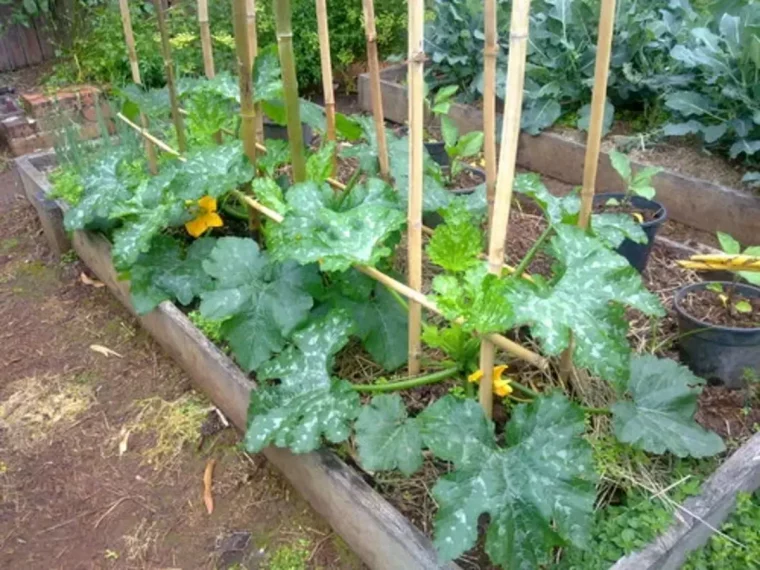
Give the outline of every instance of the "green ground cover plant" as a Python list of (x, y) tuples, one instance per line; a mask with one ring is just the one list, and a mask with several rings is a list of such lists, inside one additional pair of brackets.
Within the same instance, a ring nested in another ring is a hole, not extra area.
[[(426, 210), (443, 216), (426, 249), (436, 274), (432, 282), (434, 300), (450, 322), (426, 322), (424, 339), (439, 355), (426, 361), (424, 375), (412, 378), (401, 375), (367, 383), (343, 378), (337, 365), (348, 345), (361, 346), (376, 365), (392, 376), (407, 361), (407, 302), (357, 270), (369, 267), (390, 272), (405, 225), (408, 187), (408, 139), (387, 132), (393, 183), (377, 177), (376, 142), (369, 119), (341, 117), (341, 139), (355, 138), (347, 153), (360, 157), (359, 174), (339, 193), (326, 183), (333, 146), (329, 143), (307, 149), (305, 182), (291, 183), (287, 153), (275, 146), (251, 163), (237, 138), (223, 133), (221, 143), (211, 144), (206, 135), (230, 116), (212, 108), (235, 109), (239, 98), (233, 79), (222, 74), (216, 80), (187, 83), (180, 90), (184, 102), (200, 96), (198, 106), (187, 105), (190, 148), (183, 161), (164, 154), (158, 176), (149, 177), (140, 144), (102, 145), (78, 166), (81, 193), (64, 214), (66, 229), (102, 231), (111, 239), (113, 261), (122, 278), (130, 279), (133, 306), (145, 314), (167, 299), (187, 308), (195, 322), (227, 348), (243, 371), (254, 374), (259, 388), (252, 393), (244, 447), (253, 453), (273, 444), (303, 454), (325, 445), (355, 442), (357, 459), (366, 470), (415, 474), (428, 456), (446, 466), (430, 491), (438, 506), (433, 538), (442, 560), (455, 559), (477, 545), (481, 515), (490, 515), (483, 546), (494, 564), (508, 569), (541, 567), (569, 545), (582, 549), (592, 544), (599, 474), (589, 431), (595, 417), (605, 417), (605, 434), (623, 448), (654, 456), (704, 458), (726, 450), (720, 436), (700, 426), (693, 418), (704, 381), (673, 361), (631, 351), (625, 310), (636, 310), (657, 319), (664, 311), (657, 297), (645, 288), (638, 273), (614, 250), (624, 238), (644, 240), (641, 228), (627, 215), (595, 214), (587, 231), (578, 228), (579, 196), (553, 197), (536, 175), (519, 175), (514, 189), (540, 206), (549, 227), (512, 273), (489, 274), (483, 259), (485, 203), (481, 192), (468, 197), (452, 195), (442, 188), (439, 166), (425, 158)], [(551, 381), (535, 389), (504, 373), (511, 360), (499, 362), (496, 395), (507, 403), (508, 419), (492, 422), (471, 394), (478, 377), (476, 359), (482, 334), (528, 329), (542, 355), (553, 357), (570, 348), (574, 364), (599, 379), (610, 393), (609, 405), (593, 407)], [(256, 97), (274, 109), (282, 105), (282, 86), (275, 52), (260, 57), (254, 75)], [(125, 111), (147, 113), (159, 130), (169, 117), (162, 92), (124, 89)], [(458, 395), (447, 394), (417, 409), (408, 409), (400, 393), (446, 380), (463, 389)], [(250, 230), (244, 208), (246, 195), (264, 201), (283, 218), (265, 220), (257, 233)], [(554, 260), (550, 275), (522, 278), (523, 271), (540, 250)], [(304, 103), (300, 116), (324, 134), (324, 117), (320, 109)]]

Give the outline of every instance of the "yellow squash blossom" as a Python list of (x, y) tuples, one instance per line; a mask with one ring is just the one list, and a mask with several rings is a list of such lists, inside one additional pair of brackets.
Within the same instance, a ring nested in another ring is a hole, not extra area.
[[(512, 379), (506, 378), (502, 378), (504, 371), (508, 369), (508, 365), (500, 365), (493, 368), (493, 392), (500, 397), (505, 397), (510, 395), (514, 391), (510, 383)], [(483, 375), (482, 369), (477, 371), (468, 376), (468, 381), (472, 383), (478, 383)]]
[(207, 195), (197, 201), (198, 211), (197, 216), (192, 220), (186, 223), (185, 227), (189, 234), (195, 238), (199, 237), (209, 229), (223, 226), (223, 222), (220, 216), (216, 213), (217, 209), (217, 202), (215, 198)]

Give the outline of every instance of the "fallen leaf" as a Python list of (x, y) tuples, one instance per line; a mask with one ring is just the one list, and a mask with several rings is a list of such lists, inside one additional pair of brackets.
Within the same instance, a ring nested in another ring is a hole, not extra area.
[(90, 345), (90, 349), (107, 357), (110, 356), (115, 356), (123, 359), (123, 355), (107, 347), (98, 344), (94, 344)]
[(213, 513), (214, 507), (214, 502), (212, 492), (213, 473), (216, 461), (215, 459), (209, 459), (206, 465), (203, 478), (204, 489), (203, 494), (203, 499), (209, 515)]
[(97, 288), (101, 288), (105, 286), (103, 282), (90, 278), (86, 273), (82, 272), (80, 274), (80, 280), (83, 284)]
[(121, 433), (120, 432), (121, 438), (119, 444), (119, 456), (121, 457), (127, 451), (128, 447), (128, 440), (131, 432), (125, 428), (122, 428)]

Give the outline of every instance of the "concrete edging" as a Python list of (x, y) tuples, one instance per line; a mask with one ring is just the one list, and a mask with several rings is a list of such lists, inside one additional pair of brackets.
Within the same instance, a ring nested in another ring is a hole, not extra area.
[[(297, 455), (285, 449), (271, 447), (264, 450), (264, 454), (365, 563), (374, 570), (461, 570), (455, 563), (440, 563), (431, 541), (363, 480), (358, 473), (329, 450)], [(208, 396), (241, 432), (245, 432), (249, 393), (256, 386), (235, 364), (200, 332), (174, 304), (166, 301), (148, 315), (136, 315), (130, 301), (128, 281), (119, 280), (111, 261), (110, 244), (104, 237), (91, 232), (76, 231), (70, 241), (82, 260), (190, 377), (195, 385)], [(18, 158), (15, 162), (23, 181), (26, 194), (36, 209), (44, 227), (57, 225), (64, 234), (59, 206), (45, 197), (51, 188), (44, 174), (35, 167), (34, 162), (47, 160), (51, 153), (41, 153)], [(50, 246), (57, 247), (57, 242), (53, 241)]]
[[(665, 206), (671, 219), (681, 222), (698, 229), (711, 232), (722, 231), (729, 233), (741, 242), (752, 246), (760, 235), (760, 198), (734, 189), (666, 170), (656, 176), (657, 200)], [(582, 181), (585, 150), (585, 145), (553, 133), (546, 132), (536, 136), (521, 133), (518, 148), (517, 165), (573, 185), (580, 185)], [(403, 124), (407, 119), (408, 100), (406, 86), (399, 83), (406, 73), (404, 64), (387, 68), (381, 72), (381, 96), (386, 119)], [(483, 114), (477, 107), (453, 103), (449, 114), (462, 132), (483, 130)], [(610, 163), (608, 153), (602, 152), (598, 163), (597, 187), (607, 192), (619, 192), (624, 190), (622, 182)], [(371, 112), (371, 97), (368, 74), (361, 74), (358, 81), (359, 103), (363, 110)], [(642, 163), (632, 162), (634, 168), (643, 167)]]

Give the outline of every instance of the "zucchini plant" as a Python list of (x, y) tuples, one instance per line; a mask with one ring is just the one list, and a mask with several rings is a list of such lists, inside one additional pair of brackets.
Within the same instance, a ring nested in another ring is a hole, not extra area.
[[(590, 415), (609, 415), (612, 431), (619, 441), (654, 454), (703, 457), (724, 451), (722, 439), (695, 423), (696, 401), (704, 382), (671, 360), (631, 353), (625, 310), (634, 309), (655, 317), (664, 313), (656, 296), (645, 289), (637, 272), (614, 250), (624, 238), (642, 240), (641, 229), (626, 215), (594, 214), (589, 230), (578, 229), (579, 196), (553, 197), (535, 175), (519, 175), (514, 189), (535, 200), (544, 212), (548, 229), (513, 273), (489, 274), (480, 256), (485, 242), (482, 225), (485, 209), (476, 197), (452, 197), (437, 183), (435, 166), (426, 165), (426, 209), (444, 216), (427, 245), (428, 258), (440, 269), (432, 284), (436, 303), (452, 325), (425, 324), (424, 343), (445, 353), (423, 376), (363, 384), (339, 377), (335, 362), (350, 341), (359, 342), (376, 363), (390, 373), (402, 366), (407, 356), (407, 314), (404, 300), (355, 269), (364, 266), (390, 268), (405, 224), (406, 140), (388, 134), (394, 187), (377, 177), (371, 122), (345, 118), (349, 133), (359, 127), (365, 138), (351, 147), (361, 159), (363, 178), (339, 193), (327, 184), (333, 148), (328, 144), (308, 152), (305, 181), (293, 185), (282, 173), (289, 154), (275, 147), (251, 164), (237, 140), (210, 147), (199, 137), (184, 161), (165, 158), (159, 176), (134, 175), (135, 148), (106, 148), (81, 178), (82, 191), (65, 215), (66, 228), (106, 231), (112, 240), (114, 265), (130, 281), (133, 306), (143, 314), (167, 299), (195, 310), (246, 372), (255, 373), (259, 387), (251, 396), (245, 446), (253, 453), (273, 444), (303, 454), (324, 445), (355, 441), (361, 466), (370, 471), (393, 470), (412, 476), (430, 455), (450, 466), (431, 489), (438, 506), (433, 537), (441, 559), (456, 559), (476, 544), (481, 514), (489, 514), (484, 547), (494, 563), (505, 568), (536, 568), (548, 561), (556, 547), (587, 544), (594, 506), (596, 477), (589, 444), (584, 437)], [(472, 397), (443, 396), (415, 414), (407, 410), (400, 392), (447, 380), (467, 387), (478, 378), (477, 357), (481, 335), (526, 327), (547, 356), (556, 356), (571, 347), (574, 364), (609, 382), (618, 399), (607, 408), (588, 408), (571, 395), (550, 387), (530, 388), (505, 372), (506, 361), (498, 364), (497, 396), (510, 400), (519, 394), (506, 425), (496, 425)], [(248, 190), (282, 218), (264, 222), (259, 236), (252, 236), (235, 205)], [(554, 259), (552, 275), (525, 278), (521, 274), (540, 249)], [(197, 90), (218, 93), (220, 79)]]

